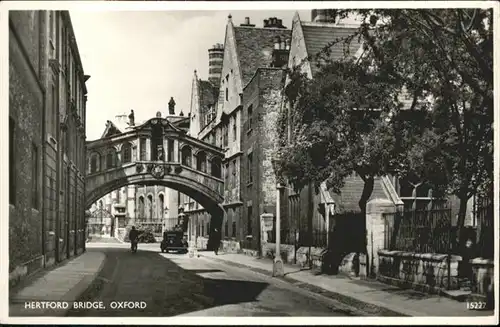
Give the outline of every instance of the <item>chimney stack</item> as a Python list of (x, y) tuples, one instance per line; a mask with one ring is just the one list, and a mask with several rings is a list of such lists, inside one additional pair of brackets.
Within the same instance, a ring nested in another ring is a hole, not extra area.
[(209, 54), (209, 75), (208, 79), (214, 86), (218, 88), (220, 84), (221, 75), (223, 62), (224, 51), (224, 47), (221, 43), (216, 43), (212, 48), (208, 50)]
[(244, 24), (240, 24), (241, 27), (255, 27), (255, 24), (251, 24), (250, 22), (250, 18), (249, 17), (245, 17), (245, 21)]
[(286, 28), (282, 23), (282, 19), (278, 19), (275, 17), (270, 17), (269, 19), (265, 19), (264, 22), (264, 28), (275, 28), (286, 29)]

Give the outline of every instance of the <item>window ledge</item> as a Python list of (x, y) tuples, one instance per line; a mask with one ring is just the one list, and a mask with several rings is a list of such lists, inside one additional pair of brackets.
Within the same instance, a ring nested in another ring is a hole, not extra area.
[(253, 181), (251, 182), (247, 182), (247, 187), (249, 187), (253, 185)]

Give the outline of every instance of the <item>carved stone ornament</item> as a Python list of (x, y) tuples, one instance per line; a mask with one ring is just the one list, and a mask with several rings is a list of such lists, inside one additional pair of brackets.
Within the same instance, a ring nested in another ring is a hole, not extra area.
[(144, 168), (142, 164), (140, 164), (140, 163), (136, 165), (136, 170), (139, 174), (140, 173), (142, 172)]
[(165, 173), (165, 169), (164, 165), (160, 164), (154, 166), (151, 172), (152, 176), (156, 178), (156, 179), (160, 179), (164, 177)]
[(146, 165), (146, 168), (148, 172), (151, 172), (153, 168), (153, 164), (150, 163)]
[(176, 166), (175, 169), (175, 173), (179, 174), (182, 170), (182, 167), (180, 166)]

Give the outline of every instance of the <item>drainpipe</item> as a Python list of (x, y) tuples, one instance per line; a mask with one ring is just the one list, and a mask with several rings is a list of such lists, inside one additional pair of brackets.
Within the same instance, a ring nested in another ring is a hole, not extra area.
[(48, 11), (39, 11), (40, 18), (39, 23), (40, 32), (39, 35), (40, 40), (45, 40), (42, 43), (45, 48), (40, 49), (40, 57), (40, 78), (43, 79), (43, 85), (46, 90), (43, 90), (42, 119), (41, 126), (42, 124), (41, 147), (41, 155), (42, 157), (40, 171), (42, 172), (41, 176), (42, 180), (42, 191), (37, 195), (38, 197), (37, 201), (40, 201), (40, 194), (42, 199), (42, 200), (38, 207), (41, 212), (42, 220), (42, 231), (41, 250), (43, 258), (43, 267), (46, 268), (46, 243), (46, 218), (45, 203), (46, 181), (45, 176), (46, 166), (46, 143), (47, 139), (46, 130), (46, 119), (47, 101), (48, 71), (50, 68), (48, 64), (49, 60), (47, 56), (47, 47), (48, 45), (46, 36), (46, 30), (44, 30), (46, 19), (45, 15), (47, 15)]

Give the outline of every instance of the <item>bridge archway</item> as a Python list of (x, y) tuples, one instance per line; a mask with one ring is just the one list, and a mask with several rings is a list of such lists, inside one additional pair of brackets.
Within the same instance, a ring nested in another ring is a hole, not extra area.
[(124, 130), (120, 130), (114, 126), (112, 122), (108, 122), (108, 128), (100, 139), (86, 143), (89, 155), (86, 182), (86, 207), (88, 208), (100, 198), (116, 189), (130, 185), (151, 185), (164, 186), (178, 191), (185, 194), (201, 205), (211, 216), (211, 226), (217, 227), (221, 230), (224, 213), (223, 203), (224, 199), (224, 182), (221, 177), (221, 163), (225, 152), (220, 148), (187, 135), (186, 130), (179, 127), (184, 118), (173, 122), (168, 119), (156, 117), (139, 126), (129, 126)]

